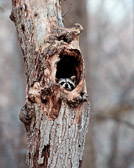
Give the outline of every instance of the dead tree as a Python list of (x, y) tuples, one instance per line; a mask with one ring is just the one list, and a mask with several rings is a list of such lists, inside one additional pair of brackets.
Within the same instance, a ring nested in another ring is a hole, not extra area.
[[(79, 46), (79, 34), (83, 29), (81, 25), (77, 24), (72, 28), (64, 28), (62, 21), (61, 10), (61, 0), (39, 0), (41, 1), (33, 0), (28, 1), (26, 0), (12, 0), (12, 12), (10, 18), (15, 23), (26, 67), (27, 82), (25, 104), (21, 110), (20, 115), (20, 119), (24, 124), (26, 129), (28, 141), (27, 162), (27, 166), (30, 168), (43, 168), (47, 167), (51, 168), (56, 167), (58, 168), (69, 167), (77, 168), (81, 166), (85, 140), (85, 136), (87, 132), (89, 117), (89, 104), (87, 101), (87, 96), (85, 80), (84, 61)], [(69, 78), (74, 75), (76, 78), (75, 84), (76, 84), (75, 88), (69, 91), (57, 83), (57, 79), (65, 78)]]

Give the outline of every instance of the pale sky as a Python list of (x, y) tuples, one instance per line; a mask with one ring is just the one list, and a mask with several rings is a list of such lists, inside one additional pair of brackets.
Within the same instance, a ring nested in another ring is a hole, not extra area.
[[(115, 23), (120, 21), (129, 15), (129, 16), (133, 17), (134, 13), (133, 14), (134, 10), (134, 0), (88, 0), (88, 5), (87, 5), (89, 13), (96, 13), (97, 11), (101, 11), (98, 9), (102, 6), (103, 11), (105, 12), (108, 17), (111, 17), (113, 23), (114, 21)], [(101, 13), (100, 14), (101, 16)]]

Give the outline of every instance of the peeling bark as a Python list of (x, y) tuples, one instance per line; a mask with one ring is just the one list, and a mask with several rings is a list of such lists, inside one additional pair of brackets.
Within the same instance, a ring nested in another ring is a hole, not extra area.
[[(20, 117), (26, 128), (28, 140), (27, 165), (29, 168), (54, 167), (60, 168), (65, 167), (69, 168), (70, 167), (77, 168), (81, 166), (85, 140), (85, 136), (87, 132), (89, 117), (89, 104), (87, 101), (87, 94), (85, 80), (85, 74), (83, 57), (79, 47), (79, 35), (83, 29), (81, 25), (77, 24), (72, 28), (64, 28), (61, 15), (61, 2), (58, 0), (49, 0), (47, 1), (43, 0), (39, 1), (33, 0), (30, 1), (26, 0), (12, 0), (12, 12), (10, 17), (12, 21), (14, 21), (17, 31), (22, 51), (24, 56), (24, 60), (26, 67), (27, 83), (25, 104), (21, 110)], [(56, 78), (60, 79), (62, 77), (72, 77), (70, 76), (76, 76), (76, 86), (71, 92), (65, 89), (56, 82)]]

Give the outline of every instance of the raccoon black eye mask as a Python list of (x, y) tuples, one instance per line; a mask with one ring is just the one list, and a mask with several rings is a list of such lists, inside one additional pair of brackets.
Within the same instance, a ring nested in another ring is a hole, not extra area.
[(69, 78), (63, 78), (57, 79), (57, 83), (58, 83), (67, 90), (69, 91), (73, 90), (76, 86), (76, 78), (77, 77), (73, 76)]

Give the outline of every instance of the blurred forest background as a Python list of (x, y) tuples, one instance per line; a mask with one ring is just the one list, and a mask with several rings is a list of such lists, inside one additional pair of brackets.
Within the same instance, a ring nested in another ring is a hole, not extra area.
[[(65, 27), (72, 27), (76, 23), (83, 24), (84, 30), (80, 37), (80, 44), (82, 52), (85, 58), (87, 84), (89, 99), (91, 103), (91, 115), (89, 129), (87, 136), (84, 155), (83, 168), (134, 168), (134, 0), (62, 0), (63, 10), (63, 16)], [(17, 38), (14, 24), (10, 21), (9, 16), (11, 12), (11, 0), (0, 0), (0, 168), (13, 168), (25, 168), (26, 140), (25, 130), (19, 119), (19, 112), (24, 103), (25, 89), (26, 83), (23, 59)]]

